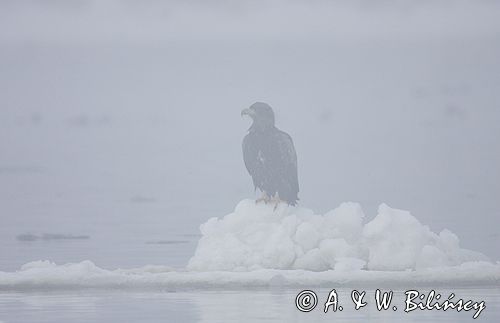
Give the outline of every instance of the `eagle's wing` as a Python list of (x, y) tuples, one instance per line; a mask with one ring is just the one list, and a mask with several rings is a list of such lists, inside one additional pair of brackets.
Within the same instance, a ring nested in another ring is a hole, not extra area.
[(244, 162), (248, 172), (252, 177), (255, 188), (261, 188), (262, 179), (263, 175), (261, 169), (263, 165), (259, 165), (263, 162), (259, 158), (259, 149), (254, 141), (252, 141), (251, 134), (247, 134), (244, 138), (242, 143), (243, 155)]
[(281, 199), (285, 200), (294, 206), (298, 199), (297, 195), (299, 191), (298, 177), (297, 172), (297, 157), (293, 142), (290, 136), (286, 133), (275, 128), (273, 131), (267, 133), (263, 136), (250, 133), (245, 136), (242, 146), (245, 165), (253, 180), (254, 186), (273, 196), (277, 191)]
[(281, 190), (289, 196), (281, 196), (284, 198), (291, 200), (297, 200), (297, 194), (299, 191), (298, 177), (297, 164), (297, 157), (292, 138), (286, 132), (280, 131), (277, 134), (278, 147), (279, 151), (281, 168)]

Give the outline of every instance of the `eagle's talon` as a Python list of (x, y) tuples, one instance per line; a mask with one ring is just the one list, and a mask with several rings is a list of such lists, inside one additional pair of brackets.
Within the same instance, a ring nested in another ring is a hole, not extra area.
[(261, 202), (264, 202), (266, 205), (270, 200), (269, 196), (265, 193), (264, 192), (263, 196), (257, 199), (256, 199), (255, 203), (257, 204)]
[(282, 200), (281, 199), (277, 193), (276, 195), (272, 197), (270, 201), (274, 203), (275, 204), (274, 206), (273, 213), (278, 207), (278, 205), (282, 202), (286, 202)]

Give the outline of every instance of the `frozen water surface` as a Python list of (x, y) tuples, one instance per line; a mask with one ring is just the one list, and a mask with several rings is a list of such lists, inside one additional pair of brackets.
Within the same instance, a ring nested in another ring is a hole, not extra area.
[[(387, 322), (412, 321), (441, 321), (460, 322), (470, 321), (475, 311), (422, 311), (404, 312), (405, 290), (414, 289), (426, 294), (433, 290), (447, 298), (453, 292), (457, 299), (485, 302), (486, 307), (480, 314), (480, 320), (493, 321), (500, 315), (500, 264), (491, 262), (483, 254), (459, 248), (459, 238), (447, 230), (438, 235), (432, 232), (408, 212), (381, 205), (377, 217), (364, 224), (364, 213), (357, 203), (346, 203), (324, 215), (317, 215), (311, 210), (283, 205), (257, 205), (253, 200), (243, 200), (236, 207), (234, 212), (220, 219), (212, 218), (202, 225), (197, 248), (187, 267), (174, 267), (162, 265), (149, 265), (138, 268), (109, 270), (97, 266), (89, 260), (59, 265), (49, 261), (32, 261), (13, 272), (0, 272), (0, 312), (5, 322), (58, 321), (63, 320), (104, 322), (125, 320), (144, 321), (223, 322), (264, 320), (269, 322), (323, 320), (336, 319), (346, 321), (370, 320)], [(314, 289), (318, 297), (318, 306), (310, 313), (302, 313), (296, 308), (295, 297), (302, 289)], [(392, 304), (400, 310), (377, 311), (374, 298), (376, 288), (395, 291)], [(323, 314), (322, 309), (332, 288), (337, 289), (339, 303), (345, 310)], [(350, 293), (352, 289), (366, 290), (368, 306), (357, 311), (353, 309)], [(381, 245), (396, 250), (391, 257), (380, 251)], [(336, 241), (333, 249), (322, 250), (325, 241)], [(306, 256), (312, 250), (317, 250), (312, 258)], [(284, 254), (284, 258), (273, 256), (276, 252)]]

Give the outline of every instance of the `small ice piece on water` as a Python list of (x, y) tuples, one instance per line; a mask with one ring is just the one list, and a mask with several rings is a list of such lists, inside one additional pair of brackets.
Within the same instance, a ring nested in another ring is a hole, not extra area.
[(40, 235), (28, 233), (24, 233), (26, 234), (21, 234), (17, 235), (16, 239), (20, 241), (26, 241), (47, 240), (45, 241), (52, 240), (83, 240), (88, 239), (91, 237), (87, 235), (75, 235), (69, 234), (49, 233), (45, 233)]

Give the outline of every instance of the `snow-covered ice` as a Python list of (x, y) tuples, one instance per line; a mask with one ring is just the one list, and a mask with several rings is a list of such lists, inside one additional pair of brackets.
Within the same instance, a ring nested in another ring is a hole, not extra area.
[(318, 215), (306, 208), (292, 207), (281, 204), (276, 209), (271, 205), (257, 204), (252, 200), (243, 200), (237, 206), (234, 212), (222, 218), (212, 218), (200, 227), (202, 235), (195, 253), (185, 268), (148, 265), (140, 268), (108, 270), (98, 267), (91, 261), (58, 265), (49, 261), (36, 261), (25, 264), (17, 272), (0, 272), (0, 290), (67, 289), (95, 288), (100, 289), (136, 289), (259, 288), (305, 286), (362, 286), (367, 287), (419, 285), (434, 286), (500, 286), (500, 264), (491, 262), (480, 253), (460, 248), (458, 237), (448, 230), (435, 234), (408, 212), (391, 208), (383, 203), (379, 208), (378, 215), (371, 221), (364, 224), (364, 214), (360, 205), (356, 203), (345, 203), (324, 215)]
[(158, 290), (268, 288), (309, 287), (322, 286), (326, 287), (359, 286), (365, 288), (389, 286), (393, 288), (418, 285), (434, 287), (441, 286), (483, 286), (487, 287), (498, 286), (500, 281), (500, 265), (487, 262), (470, 262), (457, 266), (445, 268), (435, 268), (413, 271), (375, 271), (357, 270), (349, 271), (331, 270), (319, 272), (300, 270), (261, 269), (243, 272), (225, 271), (184, 271), (161, 266), (147, 266), (143, 268), (107, 270), (98, 267), (90, 261), (86, 260), (79, 263), (59, 265), (46, 261), (37, 261), (25, 265), (17, 272), (0, 272), (0, 290), (58, 290), (91, 289)]

